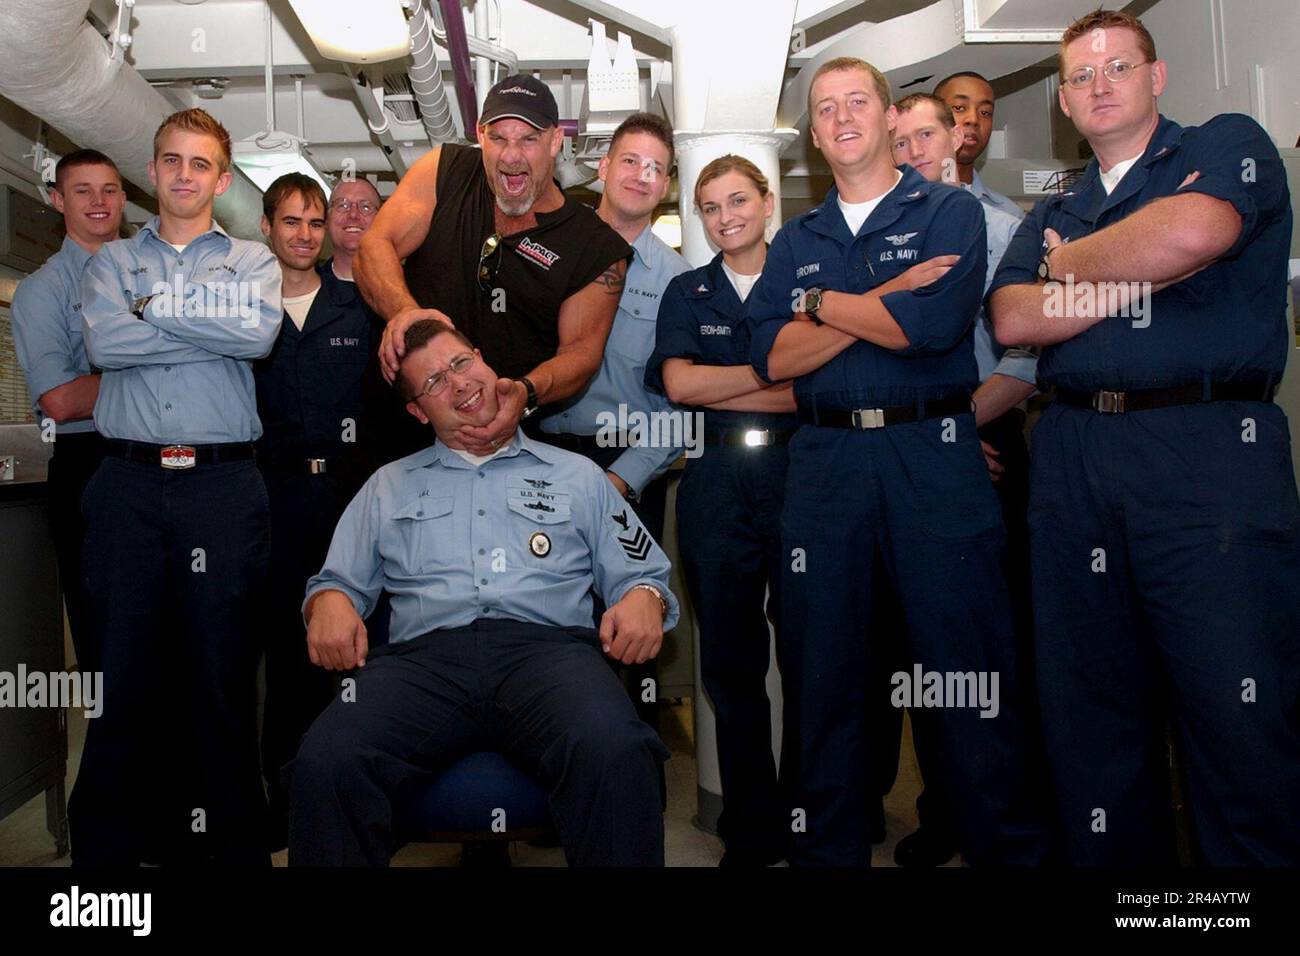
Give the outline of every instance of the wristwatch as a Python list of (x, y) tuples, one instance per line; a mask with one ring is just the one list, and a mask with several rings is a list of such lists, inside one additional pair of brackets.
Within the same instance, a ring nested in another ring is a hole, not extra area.
[(521, 420), (529, 417), (538, 409), (538, 401), (536, 389), (529, 377), (524, 376), (517, 379), (525, 386), (526, 392), (526, 403), (525, 408), (521, 416)]
[(824, 293), (821, 289), (815, 287), (805, 291), (802, 297), (801, 307), (800, 311), (804, 312), (817, 325), (823, 324), (817, 314), (821, 306)]
[(663, 594), (660, 589), (650, 584), (644, 583), (640, 583), (633, 586), (629, 591), (641, 589), (649, 591), (654, 594), (659, 601), (663, 619), (666, 620), (669, 608), (668, 604)]
[(1060, 281), (1052, 277), (1050, 265), (1050, 255), (1057, 247), (1051, 247), (1045, 251), (1039, 262), (1037, 272), (1039, 280), (1045, 283), (1056, 283)]

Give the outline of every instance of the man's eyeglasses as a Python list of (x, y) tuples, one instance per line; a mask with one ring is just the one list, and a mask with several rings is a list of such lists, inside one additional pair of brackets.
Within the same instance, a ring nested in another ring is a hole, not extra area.
[[(1119, 59), (1108, 62), (1103, 66), (1101, 71), (1108, 80), (1117, 83), (1123, 82), (1130, 78), (1138, 67), (1144, 65), (1147, 61), (1135, 64)], [(1092, 65), (1078, 68), (1067, 76), (1066, 81), (1071, 88), (1081, 89), (1091, 86), (1095, 79), (1097, 71)]]
[(359, 201), (353, 201), (346, 199), (342, 199), (330, 204), (330, 210), (345, 214), (356, 208), (364, 216), (374, 216), (380, 207), (379, 203), (369, 200)]
[(449, 377), (451, 373), (460, 374), (466, 372), (473, 363), (476, 357), (474, 353), (468, 352), (456, 356), (449, 361), (448, 368), (432, 374), (425, 382), (423, 388), (411, 396), (410, 401), (414, 401), (423, 396), (434, 396), (445, 390), (449, 382)]
[(485, 240), (482, 246), (479, 260), (478, 277), (478, 283), (481, 290), (485, 292), (490, 291), (496, 280), (500, 266), (503, 246), (502, 237), (499, 233), (494, 233)]

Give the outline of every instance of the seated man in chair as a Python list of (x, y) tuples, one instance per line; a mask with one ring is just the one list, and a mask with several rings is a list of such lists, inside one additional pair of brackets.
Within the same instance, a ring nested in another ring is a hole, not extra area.
[[(378, 470), (351, 502), (336, 529), (324, 568), (308, 582), (304, 607), (311, 661), (323, 667), (357, 673), (310, 728), (291, 767), (290, 865), (387, 865), (395, 849), (393, 808), (402, 790), (473, 751), (498, 750), (549, 788), (556, 826), (570, 865), (663, 865), (661, 765), (669, 753), (639, 717), (601, 653), (626, 664), (643, 663), (658, 654), (664, 631), (678, 619), (678, 604), (668, 587), (669, 561), (597, 466), (581, 456), (534, 441), (520, 431), (486, 458), (465, 452), (462, 429), (490, 422), (514, 383), (498, 377), (459, 331), (427, 319), (409, 327), (397, 384), (410, 398), (407, 410), (437, 434), (432, 446)], [(384, 589), (392, 595), (390, 642), (370, 653), (363, 621)], [(591, 628), (593, 587), (609, 607), (597, 632)]]

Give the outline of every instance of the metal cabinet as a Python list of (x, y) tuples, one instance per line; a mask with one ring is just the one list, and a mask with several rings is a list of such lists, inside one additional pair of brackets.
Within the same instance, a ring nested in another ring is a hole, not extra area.
[[(19, 471), (17, 480), (0, 482), (0, 671), (16, 682), (20, 672), (51, 674), (65, 670), (63, 614), (56, 559), (46, 506), (43, 466), (38, 470)], [(68, 745), (65, 711), (60, 707), (0, 706), (0, 819), (43, 792), (46, 796), (47, 824), (61, 856), (68, 850), (65, 784)]]

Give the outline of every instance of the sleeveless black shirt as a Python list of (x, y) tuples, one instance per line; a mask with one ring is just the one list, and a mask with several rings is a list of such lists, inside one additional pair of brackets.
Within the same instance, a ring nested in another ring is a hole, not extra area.
[(487, 292), (480, 288), (478, 277), (483, 242), (495, 232), (495, 201), (478, 148), (450, 144), (442, 145), (437, 176), (437, 201), (425, 242), (405, 261), (405, 279), (412, 296), (421, 307), (441, 310), (481, 351), (485, 360), (500, 376), (519, 377), (555, 355), (558, 345), (558, 315), (562, 301), (600, 276), (612, 263), (631, 257), (632, 248), (591, 209), (570, 197), (554, 212), (536, 214), (537, 226), (504, 237), (496, 257), (500, 267)]

